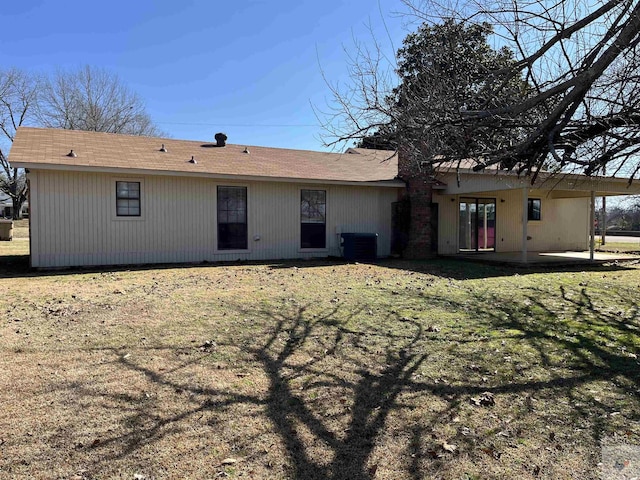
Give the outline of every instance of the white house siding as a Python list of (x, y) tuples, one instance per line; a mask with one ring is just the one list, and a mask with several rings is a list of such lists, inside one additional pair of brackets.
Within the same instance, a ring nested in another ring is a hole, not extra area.
[[(584, 250), (588, 248), (589, 222), (589, 198), (552, 198), (548, 191), (529, 190), (529, 198), (541, 198), (541, 221), (528, 221), (527, 229), (529, 238), (527, 246), (528, 251)], [(434, 201), (439, 203), (438, 254), (454, 254), (458, 252), (459, 199), (463, 197), (468, 198), (492, 198), (496, 200), (496, 252), (512, 252), (521, 250), (522, 234), (522, 189), (479, 193), (466, 193), (462, 195), (434, 195)]]
[(459, 204), (456, 196), (442, 196), (434, 193), (433, 201), (438, 204), (438, 254), (444, 255), (457, 253), (458, 249), (458, 236)]
[[(112, 175), (95, 173), (31, 170), (31, 261), (33, 267), (51, 267), (155, 263), (179, 263), (209, 261), (285, 259), (317, 256), (340, 255), (338, 232), (372, 232), (378, 234), (378, 256), (389, 256), (391, 231), (391, 203), (397, 199), (397, 188), (332, 185), (309, 185), (293, 183), (224, 181), (198, 177)], [(249, 251), (221, 252), (216, 251), (216, 194), (218, 185), (247, 186)], [(327, 249), (320, 251), (300, 251), (299, 205), (301, 188), (323, 189), (327, 191)], [(115, 180), (140, 181), (142, 186), (141, 218), (115, 217)]]

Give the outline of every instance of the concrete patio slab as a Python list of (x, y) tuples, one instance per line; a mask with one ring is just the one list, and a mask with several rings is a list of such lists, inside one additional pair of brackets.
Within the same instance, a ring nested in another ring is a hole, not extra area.
[(565, 251), (561, 252), (527, 252), (527, 262), (523, 262), (522, 252), (509, 252), (499, 253), (495, 252), (467, 253), (459, 254), (451, 257), (463, 260), (494, 264), (525, 266), (537, 266), (552, 265), (559, 266), (563, 265), (598, 264), (618, 262), (640, 261), (640, 255), (625, 254), (598, 252), (594, 253), (594, 260), (590, 260), (590, 251)]

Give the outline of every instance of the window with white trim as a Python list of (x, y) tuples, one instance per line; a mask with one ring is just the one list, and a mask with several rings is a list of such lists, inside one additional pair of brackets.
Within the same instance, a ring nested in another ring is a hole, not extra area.
[(301, 225), (301, 248), (317, 248), (321, 249), (326, 248), (326, 190), (317, 190), (303, 189), (301, 192), (300, 213)]
[(122, 181), (116, 181), (116, 215), (120, 217), (141, 217), (141, 193), (140, 182)]

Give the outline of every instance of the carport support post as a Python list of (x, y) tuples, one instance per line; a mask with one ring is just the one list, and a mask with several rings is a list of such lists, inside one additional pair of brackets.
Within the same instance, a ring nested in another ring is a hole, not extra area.
[(527, 263), (527, 241), (528, 233), (527, 229), (528, 221), (528, 188), (524, 187), (522, 197), (523, 202), (522, 207), (522, 242), (521, 259), (522, 263)]
[(606, 227), (607, 223), (606, 202), (606, 196), (602, 196), (602, 213), (600, 225), (601, 237), (601, 244), (603, 247), (606, 243)]
[(590, 260), (592, 261), (594, 260), (595, 242), (595, 191), (592, 190), (590, 194)]

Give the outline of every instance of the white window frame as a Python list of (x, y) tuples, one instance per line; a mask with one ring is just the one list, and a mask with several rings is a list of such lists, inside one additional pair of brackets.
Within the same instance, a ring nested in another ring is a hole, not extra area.
[[(146, 212), (149, 204), (145, 198), (145, 190), (144, 179), (140, 177), (112, 177), (110, 181), (110, 185), (111, 195), (110, 195), (112, 218), (113, 221), (130, 221), (137, 222), (146, 220)], [(140, 184), (140, 216), (119, 216), (117, 213), (117, 182), (136, 182)]]

